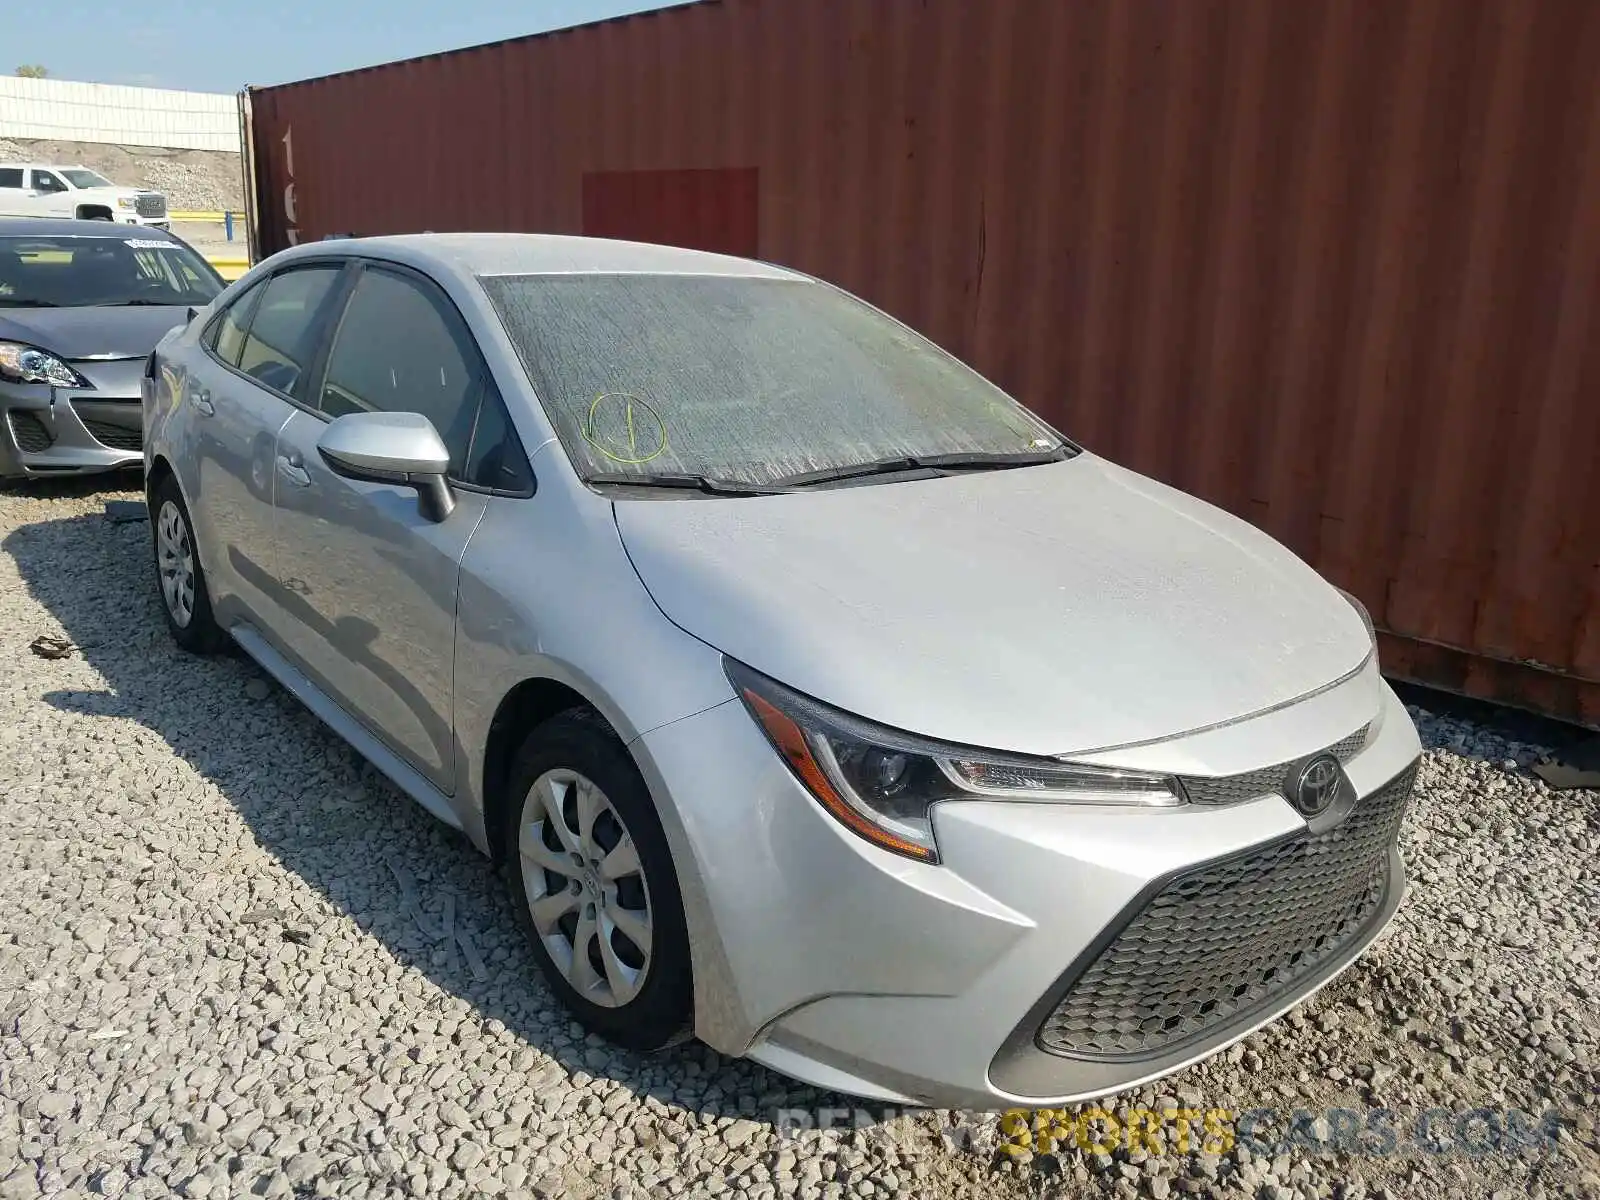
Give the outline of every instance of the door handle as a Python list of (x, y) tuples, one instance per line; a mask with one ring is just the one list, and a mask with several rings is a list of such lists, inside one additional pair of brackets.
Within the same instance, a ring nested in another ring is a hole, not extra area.
[(288, 455), (278, 455), (276, 462), (279, 473), (296, 486), (305, 487), (310, 485), (311, 477), (304, 467), (302, 457), (297, 453), (292, 453)]
[(201, 415), (208, 416), (214, 415), (215, 409), (210, 397), (210, 393), (203, 389), (196, 389), (190, 391), (190, 401), (193, 406)]

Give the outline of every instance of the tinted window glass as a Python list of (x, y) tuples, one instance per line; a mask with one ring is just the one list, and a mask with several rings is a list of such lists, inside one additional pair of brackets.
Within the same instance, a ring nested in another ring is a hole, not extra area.
[(50, 172), (40, 171), (33, 171), (33, 185), (35, 190), (51, 192), (63, 191), (67, 190), (65, 184)]
[(0, 168), (0, 188), (22, 188), (22, 168)]
[(362, 411), (409, 412), (429, 417), (450, 451), (452, 473), (459, 474), (465, 462), (475, 420), (480, 372), (475, 351), (419, 283), (395, 273), (369, 269), (362, 274), (341, 322), (329, 361), (320, 404), (323, 411), (334, 417)]
[(518, 492), (527, 491), (529, 470), (524, 452), (497, 390), (491, 384), (486, 386), (463, 477), (465, 482), (498, 490)]
[[(151, 295), (179, 294), (191, 296), (204, 295), (214, 297), (222, 288), (221, 279), (194, 255), (172, 253), (152, 240), (148, 247), (134, 251), (137, 285)], [(168, 243), (174, 250), (176, 243)]]
[(331, 265), (290, 270), (269, 279), (249, 326), (237, 364), (240, 369), (267, 386), (284, 393), (292, 392), (315, 350), (318, 313), (336, 281), (340, 268)]
[(262, 295), (264, 288), (259, 282), (233, 303), (212, 323), (205, 336), (206, 343), (220, 359), (232, 366), (238, 366), (253, 308)]
[(0, 234), (0, 303), (62, 307), (111, 306), (145, 304), (179, 307), (207, 305), (225, 286), (220, 277), (187, 246), (161, 237), (89, 236), (33, 236)]

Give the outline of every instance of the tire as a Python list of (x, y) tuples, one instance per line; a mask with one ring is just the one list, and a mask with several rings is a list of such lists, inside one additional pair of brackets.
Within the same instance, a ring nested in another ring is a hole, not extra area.
[(214, 618), (205, 577), (194, 547), (193, 525), (174, 478), (168, 474), (153, 490), (149, 499), (154, 571), (162, 612), (174, 641), (187, 652), (212, 655), (226, 648), (228, 638)]
[[(647, 787), (622, 743), (598, 715), (586, 709), (558, 715), (528, 733), (512, 764), (503, 870), (520, 920), (532, 944), (534, 956), (551, 989), (586, 1028), (625, 1048), (649, 1053), (687, 1038), (692, 1008), (691, 964), (680, 890), (666, 840)], [(589, 861), (612, 864), (599, 870), (579, 864), (572, 851), (582, 847), (580, 812), (591, 810)], [(633, 855), (611, 853), (630, 838)], [(619, 868), (618, 877), (607, 881), (606, 870)], [(582, 959), (572, 948), (582, 937)], [(648, 946), (634, 940), (647, 931)]]

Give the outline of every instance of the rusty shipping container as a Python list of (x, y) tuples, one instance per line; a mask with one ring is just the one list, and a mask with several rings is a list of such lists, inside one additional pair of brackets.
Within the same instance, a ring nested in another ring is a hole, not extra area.
[(534, 230), (631, 237), (741, 253), (793, 265), (865, 295), (969, 361), (1097, 452), (1209, 499), (1259, 524), (1368, 604), (1384, 634), (1390, 673), (1600, 726), (1600, 3), (1581, 0), (704, 0), (682, 7), (243, 94), (254, 186), (253, 233), (264, 251), (345, 231)]

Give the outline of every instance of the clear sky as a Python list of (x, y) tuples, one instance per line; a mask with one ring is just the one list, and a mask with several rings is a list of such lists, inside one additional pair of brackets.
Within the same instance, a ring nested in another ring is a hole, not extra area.
[(640, 10), (665, 7), (675, 0), (139, 0), (134, 5), (100, 0), (18, 0), (26, 16), (14, 13), (5, 49), (16, 61), (0, 64), (3, 74), (22, 64), (43, 64), (52, 78), (234, 93), (245, 84), (266, 85), (593, 21)]

